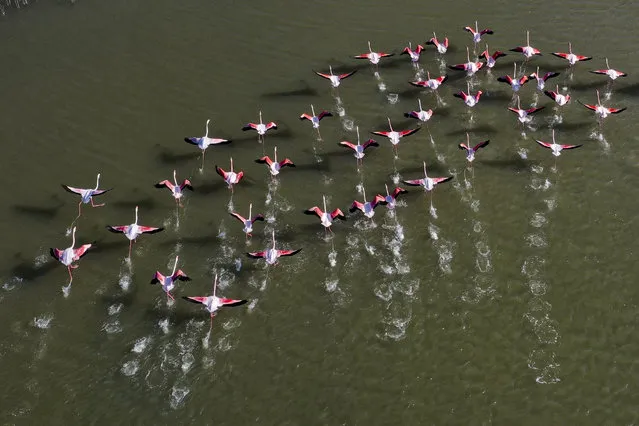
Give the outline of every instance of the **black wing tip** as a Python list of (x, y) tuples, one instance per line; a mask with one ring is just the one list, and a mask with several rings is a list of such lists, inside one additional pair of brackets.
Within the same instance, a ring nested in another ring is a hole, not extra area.
[(234, 307), (243, 305), (249, 302), (245, 299), (242, 300), (240, 300), (234, 303), (228, 303), (223, 306), (224, 307)]
[(162, 227), (146, 232), (148, 234), (153, 234), (158, 233), (164, 231), (164, 227)]
[(183, 299), (189, 302), (197, 304), (201, 304), (201, 303), (195, 300), (193, 300), (186, 296), (182, 296), (182, 300)]

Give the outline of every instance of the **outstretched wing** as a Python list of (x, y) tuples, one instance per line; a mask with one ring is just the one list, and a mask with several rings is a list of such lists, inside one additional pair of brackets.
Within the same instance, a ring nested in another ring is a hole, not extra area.
[(62, 250), (55, 248), (51, 248), (50, 251), (51, 256), (58, 260), (60, 260), (62, 256), (63, 250)]
[(580, 101), (577, 101), (585, 107), (591, 110), (595, 111), (597, 110), (597, 106), (596, 105), (586, 104)]
[(106, 227), (110, 232), (117, 233), (125, 233), (127, 230), (129, 226), (128, 225), (118, 226), (111, 226), (107, 225)]
[(403, 180), (402, 182), (408, 185), (415, 186), (419, 186), (423, 185), (423, 179), (415, 179), (411, 180)]
[(145, 233), (152, 234), (160, 232), (164, 230), (164, 228), (162, 227), (158, 227), (140, 226), (139, 224), (138, 229), (140, 233)]
[(300, 252), (303, 249), (299, 248), (301, 249), (293, 250), (278, 250), (279, 257), (280, 256), (291, 256), (296, 254)]
[(351, 149), (356, 150), (356, 145), (350, 142), (346, 141), (342, 141), (338, 143), (339, 145), (347, 147)]
[(73, 193), (78, 195), (82, 195), (84, 189), (72, 187), (62, 184), (61, 186), (68, 192)]
[(355, 70), (348, 73), (339, 74), (339, 78), (342, 79), (343, 79), (347, 78), (351, 76), (357, 72), (357, 70)]
[(156, 284), (164, 282), (164, 281), (166, 278), (163, 274), (158, 271), (156, 271), (153, 278), (150, 282), (150, 284)]
[(243, 223), (245, 223), (246, 219), (242, 216), (239, 214), (235, 212), (230, 212), (232, 213), (228, 213), (232, 216), (235, 217), (235, 218)]
[(263, 251), (259, 252), (252, 252), (246, 253), (249, 257), (254, 258), (264, 258), (266, 255), (266, 251)]
[(474, 146), (473, 149), (475, 151), (488, 145), (490, 141), (489, 140), (485, 140), (485, 141), (479, 143)]
[(402, 137), (411, 135), (422, 129), (419, 127), (414, 129), (404, 130), (399, 132)]
[(220, 301), (224, 307), (230, 307), (239, 306), (247, 303), (249, 301), (242, 299), (236, 299), (220, 298)]
[(193, 296), (189, 297), (187, 296), (183, 296), (182, 298), (187, 301), (194, 303), (202, 304), (206, 304), (208, 299), (208, 297), (204, 296)]

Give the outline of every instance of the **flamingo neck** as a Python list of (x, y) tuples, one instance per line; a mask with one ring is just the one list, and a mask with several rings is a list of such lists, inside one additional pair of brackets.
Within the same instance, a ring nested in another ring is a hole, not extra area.
[(274, 233), (275, 231), (273, 230), (272, 234), (273, 250), (275, 250), (275, 245), (276, 245)]
[(420, 112), (422, 109), (421, 99), (418, 99), (418, 101)]
[(357, 125), (356, 129), (357, 135), (357, 143), (359, 147), (360, 144), (359, 128), (359, 127)]
[(597, 94), (598, 105), (601, 105), (600, 96), (598, 89), (596, 92)]
[(74, 227), (72, 231), (72, 243), (71, 247), (72, 249), (75, 245), (75, 236), (76, 228)]
[(323, 201), (324, 211), (326, 214), (327, 210), (326, 199), (324, 195), (323, 196)]
[(218, 277), (217, 273), (215, 276), (213, 290), (213, 296), (215, 299), (216, 295), (216, 290), (218, 278)]
[(250, 203), (249, 208), (249, 218), (247, 219), (252, 220), (252, 203)]
[(262, 113), (260, 110), (259, 113), (260, 124), (263, 124), (262, 119)]
[(329, 65), (329, 71), (331, 76), (333, 76), (332, 66)]
[(209, 124), (210, 120), (207, 120), (206, 125), (205, 133), (205, 137), (208, 137), (209, 128)]
[(278, 163), (276, 162), (278, 162), (277, 157), (277, 147), (274, 147), (274, 162)]
[(137, 226), (138, 218), (138, 206), (136, 206), (135, 211), (135, 222), (134, 222)]
[(230, 171), (233, 172), (233, 160), (231, 157), (230, 162)]
[(423, 163), (425, 178), (428, 179), (427, 171), (426, 166), (425, 160)]
[(314, 107), (311, 103), (311, 106), (312, 116), (315, 117)]
[(529, 36), (529, 31), (527, 31), (527, 37), (526, 35), (527, 42), (527, 46), (530, 47)]
[(364, 202), (365, 204), (367, 200), (366, 197), (365, 189), (363, 186), (362, 189), (364, 198)]
[(390, 118), (388, 118), (389, 127), (391, 132), (393, 132), (393, 130)]
[(370, 41), (368, 41), (368, 44), (369, 52), (372, 53), (372, 50)]
[(97, 190), (99, 186), (100, 176), (100, 174), (98, 173), (96, 181), (96, 185), (95, 190)]
[(176, 187), (178, 185), (177, 182), (176, 174), (176, 170), (175, 169), (173, 175), (174, 179), (174, 183)]
[(387, 196), (390, 195), (387, 184), (385, 184), (385, 188), (386, 190)]
[(172, 276), (174, 275), (177, 267), (178, 259), (180, 257), (176, 256), (174, 265), (171, 275)]

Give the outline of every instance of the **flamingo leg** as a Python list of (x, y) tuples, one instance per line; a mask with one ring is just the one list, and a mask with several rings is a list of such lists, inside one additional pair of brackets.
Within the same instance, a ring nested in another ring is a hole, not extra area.
[(128, 257), (130, 261), (131, 259), (132, 246), (133, 240), (130, 240), (129, 248)]
[(101, 207), (105, 205), (105, 203), (97, 204), (95, 204), (93, 198), (91, 198), (91, 206), (95, 208), (96, 207)]
[(173, 296), (170, 294), (171, 293), (167, 291), (166, 293), (167, 295), (167, 302), (169, 298), (174, 301), (175, 300)]
[(202, 165), (200, 171), (201, 172), (203, 172), (204, 168), (205, 151), (206, 150), (202, 150)]
[(69, 285), (71, 284), (73, 279), (71, 269), (71, 265), (67, 265), (68, 273), (70, 277)]

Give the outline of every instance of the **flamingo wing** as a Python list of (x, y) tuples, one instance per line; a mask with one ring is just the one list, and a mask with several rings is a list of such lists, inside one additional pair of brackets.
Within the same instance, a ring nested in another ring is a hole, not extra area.
[(437, 81), (441, 84), (445, 82), (448, 78), (448, 75), (445, 75), (441, 76), (435, 79)]
[(369, 146), (373, 146), (378, 147), (379, 145), (379, 143), (373, 139), (369, 139), (362, 145), (364, 149), (368, 148)]
[(227, 144), (232, 142), (232, 140), (219, 138), (209, 138), (208, 140), (210, 145)]
[(465, 100), (468, 95), (465, 92), (461, 91), (460, 92), (454, 93), (453, 96)]
[(246, 219), (241, 215), (235, 212), (231, 212), (230, 215), (234, 217), (238, 220), (243, 223), (245, 223)]
[(557, 52), (552, 52), (551, 54), (557, 57), (568, 60), (569, 53)]
[(279, 162), (280, 167), (284, 167), (287, 166), (292, 167), (296, 167), (294, 163), (290, 160), (290, 159), (286, 158), (285, 159)]
[(481, 31), (480, 30), (480, 35), (489, 34), (494, 34), (494, 31), (490, 29), (486, 28), (488, 29), (485, 29)]
[(296, 254), (298, 253), (303, 249), (299, 248), (301, 249), (293, 250), (277, 250), (279, 256), (291, 256)]
[(486, 140), (477, 144), (473, 147), (473, 150), (476, 151), (481, 148), (486, 147), (489, 143), (490, 141), (488, 140)]
[(356, 145), (350, 142), (346, 141), (342, 141), (337, 144), (343, 146), (344, 146), (353, 150), (356, 150)]
[(405, 189), (400, 187), (396, 187), (393, 191), (392, 195), (395, 199), (396, 198), (401, 194), (404, 194), (409, 192)]
[(315, 71), (314, 71), (317, 75), (326, 79), (330, 79), (331, 77), (331, 75), (330, 74), (322, 73)]
[(597, 111), (597, 107), (596, 105), (586, 104), (580, 101), (577, 101), (585, 107), (593, 111)]
[(504, 76), (497, 78), (497, 81), (506, 83), (511, 84), (512, 84), (513, 78), (507, 75), (505, 76)]
[(277, 124), (274, 122), (270, 122), (266, 124), (266, 129), (268, 130), (273, 129), (277, 129)]
[(409, 47), (405, 47), (400, 54), (401, 55), (405, 54), (409, 54), (413, 52), (412, 51)]
[(265, 217), (261, 214), (256, 214), (251, 220), (252, 224), (253, 223), (257, 221), (264, 221), (265, 219)]
[(192, 191), (194, 191), (193, 187), (190, 181), (191, 180), (185, 179), (181, 185), (180, 186), (181, 189), (188, 189)]
[(56, 260), (60, 260), (62, 256), (63, 252), (64, 251), (56, 248), (51, 248), (50, 251), (51, 256), (55, 258)]
[(325, 117), (331, 117), (334, 115), (331, 112), (327, 111), (322, 111), (318, 116), (318, 120), (322, 120)]
[(185, 137), (184, 140), (186, 142), (195, 145), (199, 145), (201, 138), (193, 137)]
[(139, 224), (138, 229), (140, 233), (145, 233), (152, 234), (160, 232), (164, 230), (164, 228), (163, 227), (159, 227), (141, 226)]
[(378, 207), (376, 206), (382, 203), (385, 202), (385, 197), (377, 193), (371, 203), (373, 208)]
[(471, 149), (471, 148), (464, 143), (461, 143), (458, 145), (459, 149), (463, 150), (467, 150), (467, 151)]
[(529, 79), (529, 76), (523, 75), (525, 76), (522, 76), (519, 80), (519, 84), (523, 86)]
[(396, 54), (392, 53), (378, 52), (379, 56), (383, 58), (386, 57), (394, 56)]
[(106, 227), (110, 232), (117, 233), (125, 233), (129, 227), (129, 225), (117, 226), (111, 226), (107, 225)]
[(249, 257), (254, 258), (264, 258), (266, 255), (266, 251), (263, 251), (259, 252), (252, 252), (246, 253)]
[(256, 163), (265, 164), (266, 164), (270, 167), (273, 162), (270, 158), (269, 156), (265, 156), (255, 160)]
[(206, 304), (208, 300), (208, 297), (204, 296), (183, 296), (182, 298), (187, 301), (194, 303), (202, 304)]
[(507, 56), (507, 54), (501, 51), (498, 50), (493, 53), (492, 58), (495, 60), (501, 57)]
[(110, 189), (102, 189), (92, 190), (92, 196), (98, 196), (103, 194), (107, 192), (112, 190), (112, 188), (108, 188)]
[(466, 64), (457, 64), (453, 65), (448, 65), (448, 67), (449, 69), (466, 71), (468, 69), (468, 65)]
[(354, 201), (350, 207), (349, 210), (351, 213), (357, 210), (363, 210), (364, 206), (364, 204), (360, 202), (356, 201)]
[(312, 206), (314, 207), (304, 210), (304, 214), (311, 215), (316, 215), (321, 218), (323, 214), (322, 210), (317, 206)]
[(185, 272), (180, 269), (179, 269), (172, 275), (172, 279), (175, 280), (186, 281), (190, 281), (191, 279)]
[(242, 299), (236, 299), (220, 298), (220, 302), (222, 303), (222, 306), (230, 307), (239, 306), (247, 303), (249, 301)]
[(453, 180), (453, 176), (448, 176), (450, 177), (440, 177), (432, 178), (435, 183), (436, 184), (443, 183), (451, 180), (452, 178)]
[(417, 87), (426, 87), (428, 86), (428, 82), (427, 81), (423, 81), (419, 80), (421, 81), (409, 81), (409, 85), (410, 84)]
[(551, 143), (538, 140), (536, 140), (537, 143), (543, 147), (551, 149), (553, 144)]
[(343, 79), (347, 78), (351, 76), (357, 72), (357, 70), (355, 70), (348, 73), (339, 74), (339, 78), (342, 79)]
[(392, 132), (388, 131), (371, 131), (371, 133), (376, 135), (381, 136), (388, 137), (388, 135)]
[(563, 148), (561, 149), (565, 149), (565, 150), (578, 148), (582, 146), (582, 144), (577, 144), (579, 145), (559, 145)]
[(525, 49), (525, 46), (518, 46), (516, 47), (508, 50), (515, 52), (523, 53)]
[(546, 106), (542, 106), (540, 107), (534, 107), (527, 110), (525, 110), (527, 114), (532, 114), (544, 109), (545, 107)]
[(544, 93), (546, 95), (552, 99), (555, 100), (557, 95), (557, 93), (552, 91), (545, 90)]
[(257, 124), (251, 123), (247, 123), (246, 125), (242, 127), (243, 132), (244, 131), (251, 130), (256, 130), (257, 126)]
[(412, 180), (403, 180), (402, 182), (408, 185), (415, 186), (419, 186), (423, 185), (423, 183), (424, 179), (414, 179)]
[(164, 282), (166, 278), (163, 274), (158, 271), (156, 271), (153, 278), (150, 282), (150, 284), (155, 284), (162, 283)]
[(585, 56), (581, 55), (574, 55), (577, 57), (577, 61), (588, 61), (592, 59), (592, 57)]
[(343, 220), (347, 219), (346, 218), (343, 212), (339, 209), (335, 209), (334, 211), (330, 213), (331, 218), (333, 219), (338, 218)]
[(87, 250), (91, 248), (93, 244), (88, 243), (90, 244), (85, 244), (76, 249), (74, 249), (74, 254), (75, 260), (78, 260), (86, 254)]
[(508, 110), (513, 112), (517, 114), (518, 115), (520, 115), (520, 111), (525, 111), (523, 110), (511, 107), (508, 107)]
[(300, 115), (300, 120), (304, 120), (305, 119), (311, 121), (312, 121), (313, 117), (311, 115), (304, 113)]
[(419, 119), (419, 116), (417, 111), (412, 111), (404, 113), (404, 116), (408, 118), (412, 118)]
[(168, 180), (164, 180), (160, 182), (159, 182), (154, 185), (157, 188), (161, 188), (165, 187), (172, 191), (173, 191), (175, 187), (173, 183)]
[(369, 53), (365, 54), (363, 54), (354, 56), (355, 59), (368, 59), (369, 57)]
[(474, 35), (476, 33), (475, 29), (469, 26), (467, 26), (463, 28), (465, 31), (469, 32)]
[(543, 79), (545, 81), (551, 78), (558, 76), (561, 73), (557, 72), (548, 72), (544, 74)]
[(625, 108), (610, 108), (608, 109), (609, 113), (614, 114), (620, 113), (621, 112), (627, 109), (627, 107), (623, 107)]
[(422, 128), (419, 127), (414, 129), (404, 130), (399, 132), (401, 137), (408, 136), (413, 134), (417, 132)]
[(226, 173), (223, 169), (216, 165), (215, 168), (217, 174), (221, 176), (225, 181), (227, 178), (227, 171)]
[(61, 186), (68, 192), (80, 195), (83, 193), (84, 189), (72, 187), (67, 185), (62, 184)]

